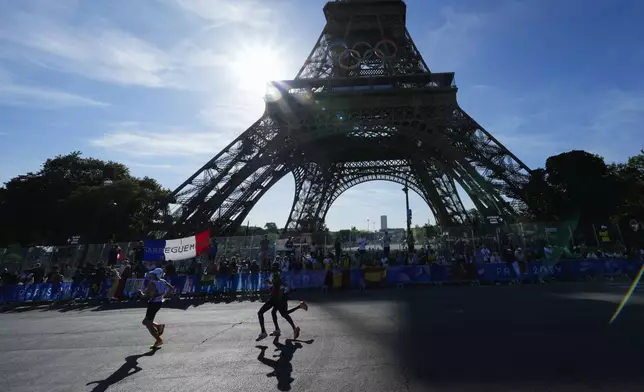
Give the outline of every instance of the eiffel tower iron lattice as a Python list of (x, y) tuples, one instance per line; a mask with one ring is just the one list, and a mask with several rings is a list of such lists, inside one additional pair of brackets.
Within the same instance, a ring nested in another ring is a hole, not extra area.
[(471, 221), (455, 186), (459, 183), (482, 215), (510, 218), (516, 215), (512, 200), (501, 195), (517, 191), (530, 175), (530, 169), (458, 106), (453, 73), (433, 73), (427, 66), (406, 28), (406, 4), (401, 0), (336, 0), (324, 5), (326, 24), (317, 42), (294, 80), (271, 82), (266, 97), (266, 108), (262, 117), (176, 189), (164, 211), (171, 216), (172, 227), (166, 235), (188, 234), (211, 226), (217, 235), (231, 235), (239, 228), (255, 204), (272, 186), (291, 172), (295, 180), (295, 198), (285, 227), (290, 231), (314, 232), (320, 229), (333, 202), (347, 189), (366, 181), (383, 180), (405, 184), (427, 203), (438, 223), (443, 226), (467, 224)]

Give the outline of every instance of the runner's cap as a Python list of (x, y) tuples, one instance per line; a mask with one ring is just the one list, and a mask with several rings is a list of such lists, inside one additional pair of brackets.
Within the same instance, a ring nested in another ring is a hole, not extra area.
[(164, 274), (163, 269), (159, 268), (157, 268), (149, 272), (150, 275), (154, 275), (158, 278), (161, 278)]

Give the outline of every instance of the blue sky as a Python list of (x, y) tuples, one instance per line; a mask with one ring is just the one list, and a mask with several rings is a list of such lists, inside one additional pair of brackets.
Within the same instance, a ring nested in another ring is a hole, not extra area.
[[(324, 25), (323, 0), (114, 0), (110, 1), (68, 0), (0, 0), (0, 182), (29, 171), (36, 171), (46, 158), (80, 149), (87, 156), (120, 161), (128, 165), (135, 175), (156, 177), (165, 187), (174, 188), (261, 116), (264, 80), (293, 78), (308, 55)], [(408, 28), (432, 71), (456, 71), (460, 106), (532, 168), (542, 166), (547, 156), (572, 149), (583, 149), (603, 155), (609, 161), (620, 161), (644, 148), (644, 40), (644, 2), (621, 0), (408, 0)], [(404, 226), (404, 198), (398, 184), (374, 182), (356, 186), (337, 199), (326, 220), (331, 229), (353, 226), (366, 228), (368, 218), (379, 221), (379, 215), (388, 215), (390, 228)], [(270, 190), (249, 215), (251, 224), (261, 225), (270, 220), (283, 226), (292, 203), (293, 181), (288, 177)], [(416, 225), (431, 219), (429, 210), (414, 193), (410, 199)]]

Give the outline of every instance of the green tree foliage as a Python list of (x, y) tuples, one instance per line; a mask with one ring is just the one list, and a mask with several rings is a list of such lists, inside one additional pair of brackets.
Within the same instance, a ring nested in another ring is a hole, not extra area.
[(0, 191), (0, 213), (3, 223), (0, 229), (0, 244), (18, 243), (24, 246), (35, 244), (64, 244), (70, 236), (80, 235), (83, 242), (92, 243), (106, 242), (110, 240), (134, 240), (142, 238), (151, 230), (154, 220), (160, 218), (154, 214), (161, 202), (169, 195), (153, 178), (134, 178), (126, 166), (119, 163), (83, 157), (79, 151), (47, 160), (40, 171), (18, 176), (8, 181)]
[(274, 222), (267, 222), (264, 227), (265, 230), (269, 233), (278, 233), (279, 231), (277, 224)]
[(435, 237), (440, 236), (441, 232), (442, 232), (440, 227), (436, 225), (432, 225), (426, 224), (424, 227), (425, 234), (426, 238), (431, 238)]
[(581, 223), (590, 223), (607, 222), (615, 216), (630, 216), (641, 217), (644, 210), (644, 151), (638, 155), (628, 159), (627, 163), (607, 165), (602, 157), (583, 151), (571, 151), (548, 158), (544, 169), (534, 170), (530, 180), (524, 187), (520, 196), (527, 206), (525, 213), (531, 219), (541, 221), (566, 220), (575, 220)]
[(339, 236), (342, 242), (346, 242), (350, 241), (351, 235), (351, 231), (346, 229), (342, 229), (344, 230), (340, 230), (337, 232), (337, 236)]
[(617, 217), (644, 218), (644, 150), (641, 150), (639, 154), (629, 158), (626, 164), (618, 164), (611, 167), (613, 171), (621, 180), (621, 190), (624, 196), (623, 201), (620, 205), (617, 212)]
[(425, 241), (426, 237), (426, 231), (425, 227), (420, 227), (419, 225), (415, 225), (411, 230), (412, 230), (413, 236), (417, 244), (418, 243), (422, 243)]

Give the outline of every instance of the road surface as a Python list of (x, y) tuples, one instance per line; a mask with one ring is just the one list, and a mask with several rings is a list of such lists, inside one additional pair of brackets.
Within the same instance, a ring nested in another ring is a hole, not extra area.
[[(471, 391), (644, 391), (644, 294), (637, 293), (613, 326), (606, 324), (626, 289), (625, 284), (569, 284), (535, 286), (429, 287), (323, 294), (316, 292), (294, 292), (293, 297), (305, 298), (311, 306), (308, 312), (299, 311), (292, 314), (302, 329), (301, 342), (265, 340), (256, 344), (258, 302), (211, 303), (162, 309), (157, 318), (167, 324), (165, 348), (150, 354), (151, 339), (141, 324), (144, 308), (52, 310), (40, 309), (0, 314), (0, 390), (20, 392), (97, 391), (251, 391), (256, 392), (282, 390), (326, 392)], [(290, 335), (290, 329), (281, 318), (282, 330)]]

